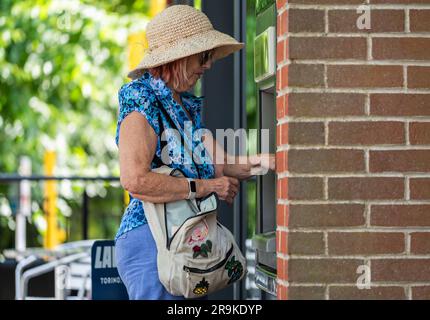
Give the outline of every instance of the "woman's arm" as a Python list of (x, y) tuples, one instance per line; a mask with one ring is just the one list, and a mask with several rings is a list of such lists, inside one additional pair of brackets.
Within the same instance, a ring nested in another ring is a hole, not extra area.
[(276, 164), (275, 154), (260, 154), (249, 156), (235, 156), (229, 155), (213, 137), (213, 135), (208, 131), (204, 136), (203, 144), (208, 151), (212, 158), (215, 166), (216, 176), (227, 176), (236, 178), (240, 180), (245, 180), (255, 175), (263, 174), (269, 170), (275, 170)]
[[(169, 202), (187, 198), (189, 191), (188, 183), (186, 178), (180, 178), (152, 172), (151, 169), (151, 163), (156, 151), (157, 141), (157, 136), (153, 129), (149, 124), (144, 116), (138, 112), (132, 112), (123, 121), (120, 128), (119, 145), (120, 180), (123, 187), (134, 197), (144, 201), (148, 201), (156, 203)], [(237, 192), (238, 184), (237, 180), (224, 177), (221, 179), (196, 179), (196, 197), (203, 197), (215, 191), (223, 201), (231, 202)]]

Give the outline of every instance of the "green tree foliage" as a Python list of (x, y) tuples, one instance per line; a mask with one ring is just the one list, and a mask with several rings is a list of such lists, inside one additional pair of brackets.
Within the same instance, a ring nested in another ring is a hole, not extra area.
[(121, 15), (128, 15), (134, 12), (137, 13), (145, 13), (149, 12), (150, 4), (150, 0), (101, 0), (103, 1), (97, 0), (81, 0), (82, 3), (87, 4), (92, 6), (96, 6), (105, 10), (108, 12), (112, 12), (117, 13)]
[(33, 172), (41, 172), (44, 150), (51, 148), (58, 153), (58, 170), (65, 173), (92, 174), (118, 173), (116, 150), (112, 137), (115, 133), (115, 122), (117, 111), (117, 90), (124, 81), (127, 65), (126, 54), (127, 38), (134, 18), (145, 19), (134, 15), (125, 15), (113, 12), (115, 8), (122, 8), (117, 0), (105, 9), (88, 4), (90, 1), (67, 0), (38, 1), (30, 0), (21, 1), (1, 0), (0, 36), (0, 124), (2, 128), (0, 135), (0, 172), (17, 172), (18, 156), (27, 154), (32, 158)]
[[(146, 14), (150, 1), (117, 0), (111, 1), (79, 0), (0, 0), (0, 173), (17, 173), (20, 156), (25, 155), (31, 157), (33, 174), (43, 174), (43, 156), (45, 151), (51, 149), (57, 153), (56, 175), (106, 176), (119, 174), (117, 151), (114, 140), (118, 108), (117, 93), (120, 86), (126, 81), (127, 63), (127, 37), (131, 32), (144, 30), (148, 20)], [(65, 216), (71, 214), (72, 202), (80, 202), (83, 185), (59, 184), (59, 210)], [(33, 184), (34, 213), (41, 212), (42, 184)], [(89, 186), (91, 197), (107, 195), (105, 184), (97, 183)], [(0, 198), (5, 209), (8, 203), (4, 200), (11, 192), (4, 184), (0, 189)], [(13, 229), (10, 219), (3, 219), (1, 226), (4, 237), (6, 225)], [(11, 213), (6, 210), (1, 210), (0, 218)], [(121, 203), (121, 193), (113, 201)]]
[[(256, 85), (254, 79), (254, 41), (256, 29), (255, 6), (255, 0), (247, 0), (247, 9), (246, 30), (247, 66), (246, 64), (247, 72), (247, 86), (246, 90), (247, 102), (247, 116), (248, 128), (257, 128), (257, 120), (256, 118), (257, 114), (255, 93), (256, 95)], [(256, 144), (252, 146), (250, 146), (251, 152), (255, 152), (256, 148)]]

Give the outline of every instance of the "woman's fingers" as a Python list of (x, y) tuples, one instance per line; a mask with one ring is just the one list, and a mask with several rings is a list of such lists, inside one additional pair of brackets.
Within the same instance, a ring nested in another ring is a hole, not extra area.
[(257, 157), (261, 160), (257, 162), (257, 161), (254, 160), (254, 164), (255, 163), (251, 169), (251, 174), (254, 175), (259, 175), (266, 174), (268, 170), (276, 171), (276, 158), (275, 154), (271, 154), (267, 153), (265, 154), (258, 154)]
[(236, 195), (238, 193), (239, 187), (240, 186), (236, 186), (232, 185), (230, 188), (230, 191), (234, 192)]
[(235, 178), (231, 177), (228, 177), (230, 183), (233, 185), (238, 187), (239, 185), (239, 180)]
[(276, 158), (275, 154), (270, 154), (270, 169), (274, 171), (276, 170)]
[(260, 164), (261, 162), (261, 155), (259, 154), (255, 154), (257, 155), (253, 155), (249, 157), (249, 162), (251, 165), (252, 166), (256, 166)]
[(217, 183), (218, 187), (216, 187), (216, 191), (220, 199), (225, 201), (230, 204), (232, 204), (234, 200), (235, 197), (239, 191), (239, 180), (235, 178), (226, 176), (222, 176), (224, 177), (217, 178), (213, 180), (218, 182)]
[(232, 197), (227, 195), (228, 196), (222, 196), (218, 197), (220, 198), (220, 200), (226, 201), (226, 202), (231, 204), (232, 200)]

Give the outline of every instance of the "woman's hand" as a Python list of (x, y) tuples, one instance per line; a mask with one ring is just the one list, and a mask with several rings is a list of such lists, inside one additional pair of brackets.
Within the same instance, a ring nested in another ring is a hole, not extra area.
[(216, 192), (220, 200), (224, 200), (230, 205), (233, 203), (234, 199), (238, 192), (239, 188), (239, 183), (238, 179), (230, 177), (224, 176), (223, 177), (207, 180), (210, 184), (210, 188), (212, 192)]
[(258, 154), (250, 157), (249, 161), (251, 165), (251, 169), (250, 170), (252, 175), (258, 175), (265, 174), (269, 170), (275, 171), (276, 169), (276, 158), (275, 154), (271, 154), (268, 153), (264, 154)]
[(226, 176), (234, 177), (240, 180), (245, 180), (257, 175), (262, 175), (266, 174), (270, 170), (276, 170), (276, 159), (275, 154), (258, 154), (251, 156), (247, 157), (245, 156), (235, 157), (228, 163), (223, 166), (223, 174)]

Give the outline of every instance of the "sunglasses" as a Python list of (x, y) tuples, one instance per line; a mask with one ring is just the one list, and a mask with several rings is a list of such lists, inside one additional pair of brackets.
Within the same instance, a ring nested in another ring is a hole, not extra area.
[(209, 51), (202, 52), (200, 56), (200, 65), (202, 66), (208, 62), (208, 61), (212, 59), (213, 50), (207, 50)]

